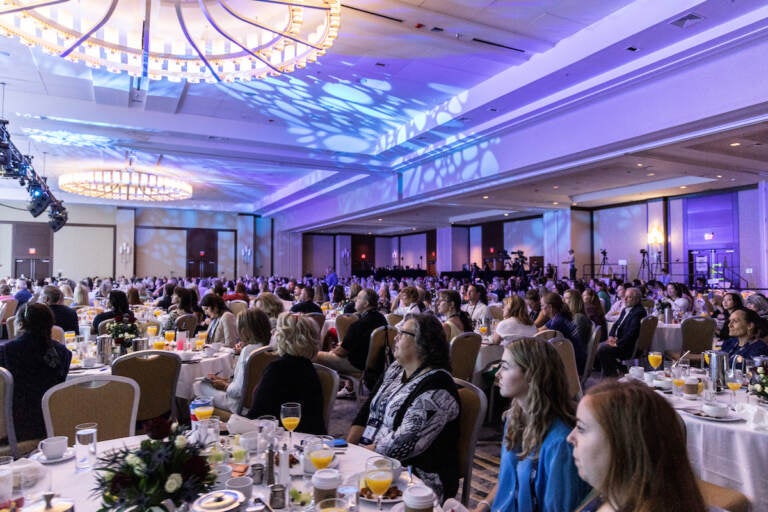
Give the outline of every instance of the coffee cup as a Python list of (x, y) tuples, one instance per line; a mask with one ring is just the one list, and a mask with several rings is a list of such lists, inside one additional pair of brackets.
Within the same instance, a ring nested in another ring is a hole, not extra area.
[(712, 402), (710, 403), (704, 403), (702, 407), (703, 413), (709, 416), (717, 418), (721, 418), (726, 416), (728, 412), (728, 408), (726, 404), (721, 403), (717, 402)]
[(93, 368), (98, 360), (94, 357), (89, 357), (91, 356), (83, 358), (83, 367), (86, 368)]
[(47, 460), (53, 460), (62, 458), (67, 448), (68, 438), (67, 436), (56, 436), (54, 437), (50, 437), (40, 441), (38, 447)]
[(322, 469), (316, 471), (311, 479), (314, 490), (314, 500), (316, 504), (326, 499), (336, 498), (337, 489), (342, 482), (341, 473), (335, 469)]
[(644, 368), (641, 366), (632, 366), (629, 370), (629, 376), (634, 379), (639, 380), (643, 380), (644, 376)]
[(244, 495), (247, 501), (251, 498), (254, 484), (252, 478), (247, 476), (243, 476), (241, 477), (229, 478), (225, 484), (226, 489), (238, 491)]
[(405, 507), (405, 512), (432, 512), (435, 498), (433, 491), (427, 486), (417, 484), (407, 487), (403, 494), (403, 500)]
[(217, 351), (214, 347), (209, 345), (204, 347), (204, 352), (206, 357), (211, 357), (215, 355)]
[(683, 394), (689, 397), (696, 397), (700, 392), (700, 387), (701, 385), (699, 379), (696, 377), (687, 377), (684, 384), (683, 389)]

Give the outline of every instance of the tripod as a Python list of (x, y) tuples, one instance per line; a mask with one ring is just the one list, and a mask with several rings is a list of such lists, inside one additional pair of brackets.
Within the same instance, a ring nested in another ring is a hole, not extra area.
[(605, 275), (605, 268), (607, 264), (607, 252), (605, 251), (601, 251), (602, 257), (599, 268), (599, 274), (601, 277)]
[(637, 275), (637, 279), (641, 279), (641, 276), (645, 270), (646, 276), (646, 280), (650, 279), (651, 274), (650, 273), (650, 269), (648, 259), (648, 255), (647, 251), (641, 251), (642, 259), (640, 267)]

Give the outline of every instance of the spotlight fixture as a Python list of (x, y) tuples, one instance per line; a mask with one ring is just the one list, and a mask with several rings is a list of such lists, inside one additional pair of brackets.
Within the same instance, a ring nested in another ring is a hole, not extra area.
[(45, 211), (52, 202), (51, 196), (45, 184), (42, 180), (37, 179), (29, 182), (27, 189), (30, 195), (30, 201), (27, 207), (33, 217), (37, 217)]
[(52, 231), (55, 232), (59, 231), (66, 223), (68, 220), (68, 214), (66, 210), (62, 205), (61, 201), (56, 201), (52, 203), (49, 212), (49, 220), (48, 224)]

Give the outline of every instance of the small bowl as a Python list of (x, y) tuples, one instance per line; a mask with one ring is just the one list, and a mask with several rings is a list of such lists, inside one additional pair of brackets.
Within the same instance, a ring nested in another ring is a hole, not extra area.
[(211, 346), (216, 352), (220, 351), (223, 346), (223, 344), (219, 342), (214, 342), (216, 343), (212, 343)]
[(726, 416), (728, 412), (728, 408), (726, 404), (714, 402), (715, 403), (706, 403), (702, 405), (702, 412), (707, 415), (713, 417), (718, 418), (722, 418)]
[(195, 354), (191, 351), (182, 351), (178, 353), (179, 356), (182, 361), (189, 361), (193, 359)]
[(258, 431), (245, 432), (247, 433), (240, 434), (240, 445), (247, 450), (252, 451), (257, 451), (258, 443), (260, 435)]

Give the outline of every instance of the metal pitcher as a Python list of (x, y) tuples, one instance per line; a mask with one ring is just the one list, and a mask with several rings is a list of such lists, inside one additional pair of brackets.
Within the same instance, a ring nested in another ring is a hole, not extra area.
[(134, 338), (132, 341), (132, 348), (134, 352), (138, 351), (147, 350), (149, 346), (148, 338)]
[(96, 347), (97, 349), (97, 357), (99, 362), (106, 365), (111, 365), (113, 357), (113, 341), (111, 335), (101, 335), (97, 337)]
[(726, 378), (729, 367), (729, 355), (727, 352), (714, 350), (704, 352), (708, 355), (709, 361), (709, 376), (712, 381), (715, 391), (719, 392), (727, 388), (726, 382)]

